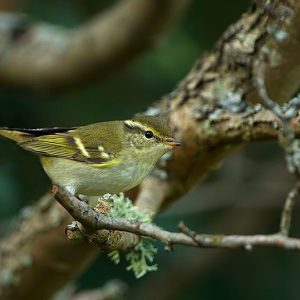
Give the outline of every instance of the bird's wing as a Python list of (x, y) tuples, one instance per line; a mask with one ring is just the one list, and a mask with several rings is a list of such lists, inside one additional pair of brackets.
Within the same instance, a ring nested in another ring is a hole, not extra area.
[[(87, 130), (87, 126), (84, 127), (74, 128), (64, 131), (59, 129), (55, 130), (53, 129), (50, 133), (49, 129), (45, 130), (45, 135), (40, 129), (36, 135), (32, 131), (27, 133), (34, 135), (32, 138), (18, 144), (27, 150), (28, 150), (36, 153), (42, 155), (68, 159), (81, 162), (85, 162), (91, 164), (98, 165), (102, 167), (109, 166), (117, 162), (116, 153), (112, 149), (108, 149), (107, 144), (107, 140), (103, 136), (99, 130), (94, 132), (94, 130), (99, 128), (90, 128), (93, 130)], [(94, 135), (91, 137), (90, 131)]]

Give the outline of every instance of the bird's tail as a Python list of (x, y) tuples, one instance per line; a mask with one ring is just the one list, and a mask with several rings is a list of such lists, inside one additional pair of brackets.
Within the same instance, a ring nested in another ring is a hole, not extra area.
[(25, 141), (30, 141), (32, 138), (33, 137), (31, 133), (24, 131), (21, 130), (23, 129), (12, 129), (5, 127), (0, 127), (0, 136), (2, 136), (14, 141), (18, 143), (27, 142)]

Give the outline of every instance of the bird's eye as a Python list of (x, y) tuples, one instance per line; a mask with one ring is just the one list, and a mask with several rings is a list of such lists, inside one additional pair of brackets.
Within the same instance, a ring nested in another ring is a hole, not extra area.
[(145, 137), (149, 139), (153, 137), (153, 132), (151, 131), (146, 131), (145, 133)]

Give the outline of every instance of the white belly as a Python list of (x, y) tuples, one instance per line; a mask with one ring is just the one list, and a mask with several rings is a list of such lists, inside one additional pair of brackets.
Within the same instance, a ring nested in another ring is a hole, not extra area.
[(154, 164), (140, 165), (141, 166), (124, 164), (109, 167), (109, 171), (107, 168), (99, 168), (83, 163), (61, 158), (57, 158), (41, 157), (44, 169), (47, 174), (51, 179), (53, 183), (63, 186), (73, 193), (78, 195), (79, 194), (94, 196), (102, 195), (106, 193), (115, 194), (128, 190), (139, 184), (144, 177), (150, 172)]

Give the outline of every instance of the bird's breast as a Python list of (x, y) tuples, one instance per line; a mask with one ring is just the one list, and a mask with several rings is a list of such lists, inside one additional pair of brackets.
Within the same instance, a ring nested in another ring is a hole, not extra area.
[(148, 159), (146, 163), (144, 160), (125, 160), (119, 164), (103, 168), (84, 163), (61, 158), (47, 157), (42, 157), (41, 160), (45, 171), (52, 181), (52, 182), (62, 186), (70, 188), (75, 191), (75, 194), (81, 194), (93, 196), (101, 195), (106, 193), (115, 194), (126, 191), (139, 184), (144, 177), (151, 171), (153, 164)]

